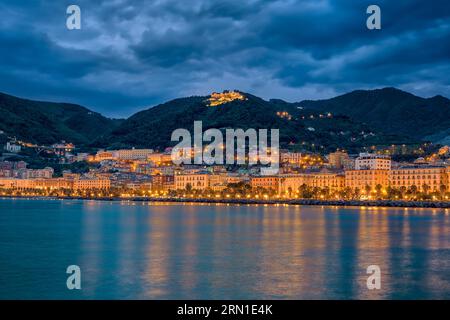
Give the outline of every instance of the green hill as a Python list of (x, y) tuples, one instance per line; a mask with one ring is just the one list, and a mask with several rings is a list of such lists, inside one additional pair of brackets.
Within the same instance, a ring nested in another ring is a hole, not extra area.
[(406, 92), (393, 88), (386, 88), (374, 90), (357, 90), (331, 99), (314, 101), (303, 101), (298, 104), (304, 107), (319, 111), (337, 113), (348, 116), (357, 121), (366, 123), (375, 129), (387, 133), (404, 135), (417, 139), (427, 139), (434, 135), (438, 135), (444, 133), (450, 129), (450, 100), (441, 96), (436, 96), (432, 98), (422, 98)]
[[(369, 146), (375, 144), (385, 144), (410, 142), (410, 140), (394, 135), (388, 135), (372, 130), (368, 125), (357, 122), (345, 116), (328, 115), (314, 110), (304, 109), (298, 104), (288, 103), (281, 100), (273, 100), (267, 101), (246, 93), (241, 93), (247, 98), (243, 100), (236, 100), (216, 106), (209, 106), (208, 96), (199, 96), (176, 99), (137, 113), (128, 119), (106, 136), (99, 138), (96, 142), (96, 146), (107, 146), (111, 148), (130, 147), (146, 147), (160, 149), (176, 144), (170, 141), (171, 133), (178, 128), (184, 128), (193, 132), (193, 121), (202, 121), (204, 131), (210, 128), (239, 128), (246, 129), (251, 128), (280, 129), (280, 143), (282, 147), (293, 149), (307, 149), (319, 151), (333, 150), (337, 148), (346, 148), (350, 150), (358, 150), (363, 146)], [(289, 119), (278, 115), (277, 112), (287, 112)]]
[(84, 107), (74, 104), (45, 102), (23, 99), (2, 93), (0, 93), (0, 129), (10, 136), (14, 136), (21, 140), (39, 144), (50, 144), (64, 140), (79, 144), (87, 144), (99, 137), (100, 135), (108, 133), (115, 127), (120, 124), (120, 120), (109, 119)]
[(178, 128), (192, 129), (194, 121), (203, 121), (203, 131), (209, 128), (280, 129), (280, 147), (296, 150), (327, 151), (344, 148), (350, 151), (357, 151), (366, 146), (416, 143), (428, 139), (434, 141), (447, 141), (450, 137), (450, 100), (441, 96), (426, 99), (392, 88), (375, 90), (358, 90), (331, 99), (290, 103), (277, 99), (267, 101), (247, 93), (241, 93), (246, 99), (231, 99), (225, 103), (210, 106), (210, 96), (195, 96), (176, 99), (139, 112), (124, 120), (109, 119), (82, 106), (71, 104), (34, 101), (23, 99), (0, 93), (0, 129), (10, 136), (34, 143), (48, 144), (64, 140), (80, 145), (111, 148), (129, 147), (162, 149), (175, 145), (170, 140), (172, 132)]

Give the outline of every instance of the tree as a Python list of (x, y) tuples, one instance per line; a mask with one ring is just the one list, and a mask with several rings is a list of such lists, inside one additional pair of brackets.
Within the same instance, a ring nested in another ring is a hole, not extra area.
[(302, 184), (299, 188), (299, 194), (300, 198), (302, 198), (307, 199), (312, 197), (312, 193), (309, 186), (305, 185), (307, 184)]
[(370, 195), (371, 190), (371, 186), (367, 184), (365, 186), (365, 191), (366, 195)]
[(377, 198), (380, 198), (381, 196), (382, 186), (381, 184), (377, 184), (375, 188), (376, 190)]
[(407, 188), (405, 186), (401, 186), (400, 189), (399, 188), (401, 198), (404, 198), (405, 192), (406, 194)]
[(447, 189), (446, 185), (442, 184), (441, 184), (439, 189), (441, 194), (442, 199), (445, 195)]
[(425, 195), (428, 194), (429, 190), (430, 190), (430, 186), (424, 183), (422, 186), (422, 189)]
[(411, 185), (409, 189), (409, 192), (414, 196), (418, 195), (417, 194), (418, 189), (416, 185)]
[(289, 198), (291, 198), (292, 192), (293, 191), (291, 187), (288, 187), (288, 191), (287, 189)]
[(356, 199), (360, 199), (361, 194), (361, 190), (359, 188), (355, 188), (354, 193), (354, 198)]

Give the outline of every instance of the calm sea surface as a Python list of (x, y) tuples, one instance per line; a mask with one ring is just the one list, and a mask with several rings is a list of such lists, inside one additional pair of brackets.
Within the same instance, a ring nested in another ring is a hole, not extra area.
[[(0, 199), (0, 299), (43, 299), (375, 299), (450, 298), (450, 211), (442, 209), (346, 208), (310, 206), (250, 206), (158, 204), (120, 202)], [(66, 267), (77, 264), (81, 269), (82, 290), (68, 290), (66, 286)], [(366, 284), (368, 265), (378, 265), (381, 270), (381, 290), (368, 290)]]

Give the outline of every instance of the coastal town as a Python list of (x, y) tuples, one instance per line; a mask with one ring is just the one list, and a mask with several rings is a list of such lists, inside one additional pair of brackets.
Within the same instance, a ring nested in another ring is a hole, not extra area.
[[(249, 199), (257, 200), (280, 199), (357, 200), (448, 201), (450, 196), (450, 151), (448, 146), (440, 147), (435, 153), (425, 156), (420, 156), (411, 161), (393, 161), (392, 156), (402, 150), (394, 146), (384, 151), (362, 152), (358, 154), (349, 154), (342, 149), (325, 155), (285, 150), (280, 150), (279, 157), (280, 168), (278, 173), (273, 175), (261, 175), (261, 165), (246, 166), (242, 165), (175, 165), (172, 160), (170, 147), (162, 151), (143, 149), (98, 150), (94, 153), (76, 152), (76, 148), (73, 144), (64, 142), (45, 147), (32, 145), (17, 141), (10, 141), (5, 145), (0, 163), (0, 196), (42, 196), (92, 198), (125, 198), (208, 199), (214, 200)], [(84, 163), (87, 169), (82, 172), (74, 172), (65, 169), (57, 175), (51, 166), (30, 169), (25, 160), (13, 161), (3, 158), (19, 153), (24, 148), (32, 149), (54, 155), (58, 162), (69, 164)]]

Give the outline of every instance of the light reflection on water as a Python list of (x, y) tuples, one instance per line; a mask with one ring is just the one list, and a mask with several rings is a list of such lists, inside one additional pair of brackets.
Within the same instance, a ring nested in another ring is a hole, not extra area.
[[(446, 209), (354, 208), (307, 206), (208, 205), (190, 204), (76, 201), (19, 200), (0, 200), (0, 298), (133, 299), (357, 299), (450, 298), (450, 217)], [(65, 268), (71, 264), (80, 265), (82, 272), (82, 291), (67, 291)], [(379, 265), (382, 272), (382, 290), (368, 290), (366, 286), (366, 268), (370, 265)]]

